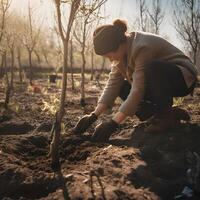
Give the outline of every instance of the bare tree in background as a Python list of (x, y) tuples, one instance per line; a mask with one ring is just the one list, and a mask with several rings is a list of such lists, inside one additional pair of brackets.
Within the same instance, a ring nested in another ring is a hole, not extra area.
[(16, 42), (15, 32), (11, 28), (10, 26), (9, 30), (7, 30), (5, 34), (6, 38), (6, 44), (10, 52), (11, 58), (10, 74), (10, 84), (9, 84), (12, 91), (14, 88), (13, 82), (14, 80), (14, 71), (15, 55), (15, 40)]
[(59, 29), (56, 27), (55, 26), (53, 30), (56, 34), (56, 40), (57, 38), (56, 43), (55, 50), (56, 60), (55, 58), (56, 62), (55, 65), (57, 66), (56, 69), (57, 72), (63, 63), (62, 60), (64, 52), (63, 49), (63, 45), (62, 41), (60, 37)]
[[(95, 61), (95, 56), (93, 44), (93, 40), (89, 40), (88, 43), (88, 49), (87, 49), (91, 56), (91, 75), (90, 80), (93, 80), (95, 75), (95, 67), (94, 69)], [(100, 14), (101, 9), (99, 7), (98, 11), (97, 16), (100, 16), (96, 19), (95, 23), (96, 21), (96, 24), (94, 24), (94, 27), (100, 26), (99, 25), (102, 19), (103, 21), (104, 19), (104, 23), (107, 23), (105, 22), (106, 16), (106, 7), (104, 2), (103, 7), (103, 14), (101, 11), (102, 17)], [(104, 58), (103, 56), (102, 59)]]
[(37, 63), (38, 67), (42, 67), (43, 62), (44, 60), (49, 67), (49, 60), (48, 55), (49, 57), (50, 52), (54, 50), (54, 44), (52, 44), (51, 39), (49, 35), (49, 32), (44, 32), (41, 28), (42, 35), (41, 33), (38, 37), (37, 43), (33, 51), (33, 52), (37, 59)]
[(90, 80), (93, 80), (94, 78), (94, 51), (92, 47), (91, 52), (91, 75)]
[(1, 60), (0, 67), (0, 81), (4, 76), (5, 71), (4, 68), (4, 59), (3, 54), (4, 54), (2, 50), (0, 49)]
[(10, 100), (10, 94), (11, 90), (9, 78), (8, 74), (7, 61), (7, 50), (6, 48), (2, 48), (0, 51), (2, 61), (1, 64), (4, 70), (5, 76), (5, 95), (4, 108), (7, 109), (8, 109), (8, 105)]
[(146, 0), (137, 0), (137, 3), (139, 7), (139, 17), (138, 19), (139, 23), (139, 27), (142, 31), (146, 32), (144, 31), (147, 31), (147, 26), (148, 16), (147, 11), (148, 11), (147, 9)]
[(40, 55), (41, 55), (40, 50), (40, 45), (37, 50), (36, 47), (33, 51), (33, 52), (35, 55), (37, 59), (38, 67), (41, 67), (41, 63), (42, 61)]
[(197, 62), (198, 53), (200, 52), (200, 0), (179, 0), (173, 2), (174, 12), (174, 20), (175, 28), (178, 33), (183, 41), (185, 42), (185, 46), (188, 48), (191, 53), (191, 54), (194, 64), (198, 63)]
[[(14, 19), (12, 23), (16, 30), (15, 35), (16, 40), (15, 41), (16, 54), (17, 64), (16, 64), (18, 68), (19, 72), (19, 80), (22, 85), (24, 75), (23, 74), (22, 57), (23, 52), (24, 50), (27, 51), (24, 49), (23, 40), (24, 35), (23, 30), (23, 28), (20, 28), (25, 26), (25, 22), (22, 17), (18, 16), (13, 16), (15, 20)], [(17, 19), (19, 20), (16, 21), (16, 19)]]
[(152, 0), (151, 2), (146, 0), (137, 0), (136, 3), (136, 4), (138, 8), (138, 16), (135, 21), (133, 25), (131, 25), (132, 27), (140, 30), (145, 32), (149, 32), (157, 34), (159, 34), (160, 27), (163, 21), (164, 17), (164, 13), (162, 9), (162, 5), (160, 0)]
[(80, 28), (78, 34), (76, 30), (74, 35), (76, 39), (79, 43), (81, 47), (82, 64), (81, 77), (82, 75), (81, 84), (81, 97), (80, 102), (81, 106), (85, 106), (85, 74), (86, 58), (85, 54), (86, 48), (86, 43), (88, 36), (92, 35), (91, 34), (91, 30), (93, 22), (95, 22), (95, 20), (99, 18), (99, 11), (100, 7), (108, 0), (89, 0), (91, 1), (82, 0), (82, 5), (80, 9), (80, 19), (78, 19), (76, 29)]
[[(41, 38), (39, 43), (40, 43), (39, 47), (44, 60), (47, 66), (50, 66), (51, 65), (50, 60), (51, 53), (53, 53), (54, 56), (55, 49), (55, 45), (53, 40), (52, 31), (47, 35), (45, 35)], [(55, 58), (53, 55), (53, 59)]]
[(21, 54), (21, 46), (18, 44), (16, 48), (17, 57), (16, 55), (16, 57), (18, 62), (19, 74), (19, 78), (21, 85), (23, 81), (22, 69)]
[(23, 43), (26, 48), (28, 53), (29, 67), (29, 73), (28, 75), (30, 83), (32, 86), (33, 74), (33, 68), (32, 59), (32, 55), (37, 44), (40, 33), (40, 28), (35, 29), (37, 28), (33, 25), (33, 13), (32, 9), (30, 5), (30, 0), (29, 0), (28, 9), (28, 22), (25, 26), (24, 28)]
[(138, 11), (137, 16), (134, 22), (132, 23), (130, 23), (130, 25), (133, 29), (137, 29), (142, 31), (147, 32), (150, 30), (149, 23), (150, 25), (150, 19), (149, 15), (148, 10), (147, 0), (137, 0), (136, 3), (137, 9)]
[(42, 53), (43, 56), (45, 61), (48, 66), (50, 65), (49, 58), (49, 49), (44, 48), (47, 47), (42, 45), (41, 47)]
[(10, 96), (11, 88), (8, 75), (7, 64), (7, 54), (6, 49), (3, 54), (3, 63), (5, 71), (6, 79), (5, 77), (6, 82), (5, 95), (6, 93), (5, 98), (4, 106), (6, 110), (7, 108), (8, 110), (8, 105), (10, 100)]
[(151, 31), (152, 33), (159, 34), (160, 26), (163, 21), (164, 17), (164, 12), (162, 10), (161, 5), (161, 1), (159, 0), (153, 0), (152, 3), (152, 9), (147, 11), (149, 12), (148, 13), (150, 17), (151, 21), (150, 26), (151, 24)]
[(4, 67), (4, 52), (3, 43), (2, 45), (5, 29), (6, 25), (6, 21), (8, 13), (9, 8), (11, 3), (11, 0), (0, 0), (0, 50), (2, 55), (1, 60), (1, 66), (0, 73), (0, 77), (3, 77), (4, 74), (4, 70), (5, 72), (3, 65)]
[(50, 153), (52, 160), (52, 169), (57, 170), (61, 169), (60, 168), (59, 155), (59, 147), (61, 128), (61, 123), (64, 113), (65, 100), (66, 94), (67, 82), (67, 78), (68, 58), (68, 50), (70, 35), (71, 29), (73, 25), (73, 23), (77, 13), (77, 11), (80, 5), (80, 0), (74, 0), (70, 1), (70, 10), (69, 17), (66, 30), (62, 29), (65, 27), (62, 21), (61, 6), (61, 4), (65, 3), (69, 3), (69, 1), (54, 0), (55, 6), (56, 6), (57, 20), (60, 35), (63, 45), (64, 54), (63, 59), (63, 66), (62, 85), (60, 101), (59, 111), (57, 112), (55, 122), (53, 126), (52, 131), (53, 138), (50, 147)]
[(0, 0), (0, 45), (3, 38), (5, 27), (6, 20), (6, 16), (8, 12), (9, 6), (10, 8), (11, 0)]
[(71, 74), (71, 80), (72, 90), (74, 91), (75, 90), (74, 75), (74, 49), (73, 40), (71, 37), (70, 44), (70, 60)]
[(7, 53), (6, 42), (5, 35), (6, 23), (9, 7), (10, 9), (11, 0), (0, 0), (0, 51), (2, 56), (1, 57), (1, 76), (3, 77), (5, 72), (6, 77), (6, 81), (5, 96), (5, 101), (4, 106), (7, 110), (10, 97), (10, 91), (11, 89), (9, 80), (7, 70)]

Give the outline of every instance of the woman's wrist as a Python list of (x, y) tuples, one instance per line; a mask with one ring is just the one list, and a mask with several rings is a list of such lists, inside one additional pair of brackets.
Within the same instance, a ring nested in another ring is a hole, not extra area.
[(93, 112), (96, 116), (102, 115), (100, 114), (103, 113), (106, 109), (107, 111), (107, 106), (104, 104), (100, 104), (102, 103), (98, 104), (96, 108)]
[(113, 120), (117, 123), (119, 124), (123, 122), (126, 118), (126, 115), (125, 114), (121, 112), (117, 112), (112, 119)]

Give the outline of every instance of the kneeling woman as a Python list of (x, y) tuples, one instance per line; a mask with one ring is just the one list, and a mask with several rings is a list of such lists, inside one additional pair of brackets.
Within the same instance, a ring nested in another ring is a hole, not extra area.
[(194, 89), (197, 78), (197, 71), (190, 59), (180, 50), (160, 36), (148, 33), (140, 32), (136, 32), (126, 33), (127, 29), (127, 24), (123, 21), (118, 19), (112, 24), (100, 26), (94, 31), (93, 38), (94, 49), (97, 54), (110, 59), (110, 61), (117, 64), (112, 66), (108, 81), (98, 102), (96, 109), (89, 115), (84, 116), (77, 124), (74, 130), (77, 133), (83, 133), (92, 124), (97, 120), (98, 116), (108, 108), (112, 107), (116, 98), (119, 96), (123, 101), (117, 113), (115, 113), (112, 119), (97, 126), (93, 135), (94, 141), (107, 141), (112, 133), (117, 129), (118, 125), (124, 121), (126, 117), (136, 115), (142, 121), (147, 120), (151, 118), (149, 125), (144, 130), (148, 132), (156, 132), (166, 130), (176, 125), (180, 120), (190, 118), (183, 110), (173, 107), (173, 97), (182, 97), (192, 93)]

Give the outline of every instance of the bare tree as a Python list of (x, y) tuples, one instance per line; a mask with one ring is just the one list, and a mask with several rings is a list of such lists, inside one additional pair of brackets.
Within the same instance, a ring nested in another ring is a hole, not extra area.
[(63, 45), (64, 52), (63, 61), (63, 67), (62, 86), (61, 93), (59, 110), (56, 115), (56, 118), (52, 131), (53, 138), (50, 147), (50, 153), (52, 160), (52, 167), (55, 171), (60, 169), (59, 156), (59, 146), (61, 127), (61, 123), (64, 113), (64, 107), (66, 94), (67, 82), (67, 77), (68, 57), (68, 50), (70, 35), (71, 29), (73, 25), (73, 23), (77, 13), (77, 11), (80, 5), (80, 0), (72, 0), (70, 6), (70, 10), (69, 17), (66, 30), (63, 29), (64, 27), (62, 20), (61, 9), (61, 4), (66, 3), (68, 3), (68, 1), (54, 0), (55, 6), (56, 6), (57, 20), (60, 35)]
[(0, 76), (3, 77), (4, 75), (5, 70), (4, 67), (4, 50), (3, 46), (5, 45), (2, 44), (5, 30), (6, 26), (6, 21), (8, 13), (9, 8), (11, 3), (11, 0), (0, 0), (0, 50), (2, 55), (1, 60), (1, 67)]
[(6, 39), (8, 48), (10, 52), (11, 58), (11, 63), (10, 72), (11, 76), (10, 81), (10, 87), (12, 91), (14, 87), (13, 83), (14, 77), (14, 70), (15, 54), (15, 40), (16, 42), (15, 32), (11, 29), (8, 31), (7, 31), (5, 35), (6, 35)]
[[(95, 66), (95, 56), (94, 51), (93, 42), (92, 40), (88, 40), (88, 46), (87, 51), (90, 55), (91, 59), (91, 75), (90, 80), (93, 80), (94, 79), (95, 71), (94, 64)], [(106, 22), (105, 23), (106, 15), (106, 11), (105, 2), (103, 5), (103, 13), (99, 7), (98, 12), (96, 16), (97, 16), (99, 17), (95, 19), (97, 20), (93, 23), (94, 25), (92, 26), (97, 27), (99, 25), (102, 20), (104, 20), (104, 25)], [(101, 16), (100, 14), (101, 12)]]
[(198, 53), (200, 50), (200, 4), (200, 0), (178, 0), (180, 1), (175, 1), (173, 2), (174, 10), (174, 20), (175, 28), (178, 33), (182, 39), (185, 43), (185, 46), (187, 46), (191, 52), (193, 61), (196, 65)]
[(137, 29), (145, 32), (148, 31), (149, 31), (149, 21), (150, 21), (148, 12), (148, 8), (147, 1), (145, 0), (136, 0), (137, 11), (138, 11), (137, 15), (133, 23), (130, 23), (130, 25), (133, 29)]
[(159, 0), (153, 0), (151, 1), (152, 5), (151, 6), (150, 1), (144, 0), (137, 0), (136, 3), (136, 4), (138, 8), (138, 16), (135, 21), (131, 26), (145, 32), (153, 32), (151, 33), (159, 34), (160, 27), (163, 21), (164, 17), (164, 13), (162, 9), (161, 1)]
[(5, 76), (5, 95), (4, 108), (7, 109), (8, 109), (8, 105), (10, 100), (10, 94), (11, 90), (10, 83), (8, 75), (7, 62), (7, 51), (4, 47), (4, 49), (0, 51), (1, 53), (2, 61), (1, 65), (2, 64), (4, 70)]
[(20, 16), (14, 16), (15, 20), (16, 18), (19, 20), (12, 22), (14, 23), (13, 27), (14, 26), (16, 30), (15, 36), (16, 38), (15, 45), (16, 51), (17, 65), (19, 72), (19, 80), (22, 85), (23, 80), (22, 57), (22, 53), (24, 49), (25, 51), (23, 43), (23, 30), (24, 29), (20, 28), (24, 26), (24, 22)]
[(80, 9), (80, 18), (76, 23), (76, 29), (77, 31), (79, 26), (79, 32), (78, 34), (76, 30), (74, 33), (76, 33), (74, 35), (76, 39), (80, 44), (81, 48), (82, 65), (81, 76), (82, 76), (81, 83), (81, 96), (80, 103), (83, 107), (85, 104), (85, 74), (86, 58), (85, 54), (86, 48), (87, 37), (91, 35), (91, 28), (92, 23), (96, 21), (99, 17), (99, 11), (100, 7), (108, 0), (89, 0), (91, 1), (82, 0), (82, 5)]
[(150, 17), (152, 24), (151, 22), (151, 27), (152, 31), (150, 31), (156, 34), (159, 34), (160, 26), (163, 21), (164, 17), (164, 13), (161, 8), (161, 1), (159, 0), (153, 0), (152, 3), (152, 9), (147, 11), (149, 12), (148, 13)]
[(48, 66), (50, 65), (49, 56), (50, 56), (50, 52), (53, 52), (54, 50), (54, 42), (53, 42), (51, 37), (49, 36), (44, 36), (46, 37), (41, 39), (43, 40), (40, 41), (40, 45), (39, 47), (41, 52), (41, 56), (42, 55), (44, 60)]
[(55, 53), (56, 57), (55, 61), (56, 63), (54, 64), (58, 67), (55, 68), (57, 68), (56, 70), (57, 72), (62, 64), (63, 64), (62, 59), (64, 55), (63, 45), (62, 40), (60, 36), (59, 29), (56, 27), (55, 26), (53, 30), (56, 35), (56, 37), (54, 37), (58, 40), (56, 40)]
[(40, 34), (41, 29), (40, 27), (36, 29), (33, 24), (33, 12), (30, 4), (30, 0), (29, 0), (28, 9), (28, 22), (25, 26), (24, 28), (24, 32), (23, 43), (26, 48), (28, 53), (29, 67), (29, 73), (28, 75), (31, 86), (32, 84), (33, 77), (32, 54), (35, 48), (38, 41), (38, 38)]
[(41, 67), (42, 67), (43, 61), (45, 61), (47, 65), (50, 65), (49, 60), (50, 53), (54, 51), (55, 47), (54, 49), (54, 42), (50, 36), (51, 33), (42, 31), (42, 28), (41, 31), (42, 34), (40, 34), (37, 40), (37, 43), (33, 52), (37, 59), (38, 66)]
[(16, 55), (17, 58), (19, 70), (19, 78), (21, 85), (23, 81), (22, 71), (22, 67), (21, 56), (21, 51), (20, 46), (17, 46), (16, 50), (17, 52), (17, 57)]
[(8, 12), (9, 6), (10, 8), (11, 0), (0, 0), (0, 45), (3, 37), (3, 36), (5, 28), (6, 18), (6, 16)]
[(48, 54), (48, 50), (45, 48), (44, 47), (44, 46), (40, 47), (42, 48), (41, 51), (42, 49), (42, 54), (44, 58), (47, 65), (51, 64), (49, 62)]
[(92, 48), (91, 53), (91, 75), (90, 80), (93, 80), (94, 76), (94, 51)]
[(6, 77), (6, 91), (5, 89), (6, 93), (4, 106), (6, 110), (8, 107), (8, 103), (9, 105), (10, 100), (11, 86), (9, 80), (7, 68), (7, 54), (5, 50), (4, 55), (4, 65)]
[(1, 59), (0, 70), (0, 79), (4, 77), (4, 72), (5, 74), (4, 69), (4, 60), (3, 53), (4, 52), (0, 51), (1, 55)]
[(41, 67), (41, 59), (39, 50), (34, 49), (33, 51), (35, 55), (37, 58), (37, 62), (39, 67)]
[(147, 31), (147, 20), (148, 18), (147, 13), (147, 9), (146, 0), (138, 0), (139, 8), (139, 26), (142, 31)]
[(73, 39), (71, 39), (70, 42), (70, 60), (71, 74), (71, 81), (72, 83), (71, 82), (72, 88), (72, 90), (75, 90), (74, 75), (74, 52)]

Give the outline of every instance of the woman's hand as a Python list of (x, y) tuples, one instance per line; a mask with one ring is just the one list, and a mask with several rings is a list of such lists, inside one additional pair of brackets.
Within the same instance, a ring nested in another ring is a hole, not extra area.
[(124, 113), (121, 112), (117, 112), (119, 113), (116, 113), (114, 117), (110, 121), (106, 122), (104, 122), (100, 124), (97, 127), (96, 125), (95, 131), (92, 137), (92, 140), (96, 142), (107, 142), (112, 134), (116, 131), (119, 126), (120, 123), (125, 120), (126, 116)]
[(104, 122), (102, 123), (97, 126), (96, 125), (95, 131), (92, 137), (92, 140), (95, 142), (107, 142), (112, 134), (113, 133), (116, 131), (119, 125), (119, 124), (115, 122), (115, 121), (111, 119), (110, 121), (106, 122)]
[(104, 104), (100, 104), (102, 103), (98, 104), (94, 112), (93, 111), (90, 115), (86, 115), (81, 118), (73, 129), (73, 132), (76, 134), (81, 134), (85, 132), (97, 119), (100, 114), (104, 112), (107, 108), (108, 107)]
[(76, 134), (81, 134), (85, 132), (97, 119), (98, 118), (96, 114), (94, 113), (89, 114), (91, 115), (86, 115), (81, 118), (73, 129), (73, 132)]

